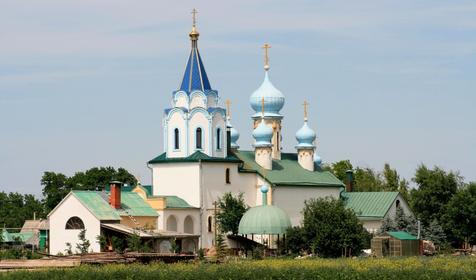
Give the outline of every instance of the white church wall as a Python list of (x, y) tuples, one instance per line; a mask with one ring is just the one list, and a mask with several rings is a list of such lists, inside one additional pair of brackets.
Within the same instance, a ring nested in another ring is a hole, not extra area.
[(62, 203), (62, 204), (51, 213), (49, 217), (50, 235), (50, 254), (56, 255), (60, 252), (64, 254), (67, 248), (65, 243), (69, 242), (72, 246), (73, 252), (75, 252), (76, 245), (80, 242), (78, 238), (79, 229), (65, 229), (66, 224), (69, 219), (74, 216), (78, 217), (83, 221), (86, 231), (86, 238), (90, 241), (91, 245), (89, 250), (95, 252), (100, 252), (100, 246), (97, 241), (96, 237), (100, 234), (100, 221), (85, 207), (81, 203), (74, 195), (69, 195)]
[[(189, 131), (189, 154), (193, 154), (195, 151), (199, 150), (208, 155), (211, 155), (210, 151), (211, 147), (210, 134), (211, 134), (210, 127), (210, 121), (208, 118), (208, 113), (205, 109), (197, 108), (190, 112), (190, 118), (188, 127)], [(196, 149), (196, 130), (200, 127), (202, 131), (202, 149)]]
[(194, 91), (190, 96), (190, 109), (191, 109), (199, 107), (207, 109), (207, 99), (204, 93), (200, 91)]
[(207, 108), (209, 108), (218, 107), (217, 96), (214, 94), (209, 94), (207, 97)]
[[(207, 248), (212, 246), (213, 235), (214, 229), (210, 233), (208, 230), (208, 217), (214, 215), (214, 202), (226, 192), (231, 192), (235, 195), (243, 191), (245, 203), (249, 206), (255, 206), (256, 204), (255, 190), (256, 186), (256, 174), (252, 173), (238, 173), (238, 164), (234, 163), (202, 163), (202, 177), (203, 183), (202, 187), (203, 195), (202, 233), (201, 239), (202, 247)], [(226, 184), (226, 170), (228, 167), (230, 171), (230, 183)]]
[[(212, 156), (217, 157), (225, 157), (227, 143), (226, 142), (226, 127), (225, 120), (222, 114), (220, 113), (216, 113), (213, 115), (212, 122), (212, 133), (213, 137), (212, 152)], [(217, 132), (217, 128), (220, 128), (220, 135), (221, 139), (220, 144), (220, 149), (217, 149), (217, 136), (218, 138)]]
[(175, 218), (177, 225), (177, 233), (183, 233), (186, 231), (184, 226), (186, 217), (190, 217), (193, 222), (193, 234), (200, 234), (200, 210), (197, 208), (185, 208), (183, 209), (165, 209), (159, 213), (160, 218), (159, 219), (160, 224), (159, 229), (163, 230), (167, 230), (167, 221), (170, 216), (172, 216)]
[(185, 92), (181, 91), (182, 92), (177, 92), (174, 97), (173, 107), (178, 107), (189, 108), (189, 100), (188, 96)]
[(314, 198), (324, 197), (331, 196), (329, 197), (339, 198), (339, 187), (298, 187), (292, 186), (288, 187), (284, 186), (279, 186), (274, 188), (273, 189), (273, 205), (278, 206), (288, 214), (291, 220), (292, 225), (295, 226), (301, 224), (302, 216), (301, 212), (304, 206), (304, 201)]
[(153, 176), (153, 189), (154, 195), (176, 195), (183, 199), (191, 205), (195, 207), (200, 207), (200, 195), (199, 191), (200, 179), (200, 172), (199, 163), (176, 163), (154, 164), (151, 165)]
[[(187, 133), (187, 127), (183, 112), (178, 110), (175, 110), (170, 113), (169, 119), (166, 125), (167, 133), (166, 138), (167, 136), (167, 157), (187, 157), (187, 138), (188, 140)], [(176, 128), (179, 129), (179, 149), (175, 149), (174, 140), (175, 142), (174, 136), (175, 137), (174, 131)]]

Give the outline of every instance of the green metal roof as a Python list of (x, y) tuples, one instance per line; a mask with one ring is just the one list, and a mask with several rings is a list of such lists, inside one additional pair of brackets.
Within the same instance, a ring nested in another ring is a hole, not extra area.
[(389, 210), (395, 200), (399, 194), (398, 192), (344, 192), (342, 196), (344, 200), (346, 207), (353, 210), (359, 218), (368, 218), (366, 219), (375, 218), (383, 218)]
[(264, 206), (258, 206), (250, 208), (243, 216), (240, 221), (239, 226), (239, 234), (281, 234), (285, 233), (287, 229), (291, 227), (290, 217), (281, 209), (276, 206), (272, 205), (266, 205)]
[(100, 220), (120, 220), (120, 217), (117, 211), (110, 206), (107, 200), (104, 199), (100, 194), (100, 192), (94, 191), (79, 191), (73, 190), (72, 192), (75, 197), (86, 207), (92, 212), (94, 216)]
[(418, 238), (417, 237), (412, 235), (407, 232), (401, 231), (389, 231), (388, 234), (393, 237), (400, 240), (418, 240)]
[(199, 151), (197, 151), (191, 155), (187, 157), (173, 158), (168, 158), (165, 153), (162, 154), (153, 159), (148, 162), (149, 164), (164, 163), (187, 162), (233, 162), (238, 163), (241, 161), (233, 155), (229, 155), (227, 158), (211, 157)]
[(256, 172), (266, 179), (267, 181), (276, 186), (321, 186), (342, 187), (345, 185), (330, 172), (321, 170), (311, 171), (305, 169), (298, 163), (297, 154), (293, 153), (281, 153), (281, 160), (273, 160), (273, 170), (265, 170), (255, 162), (255, 155), (253, 151), (239, 151), (235, 153), (236, 157), (243, 161), (243, 165), (240, 170), (242, 172)]
[(121, 209), (117, 209), (121, 216), (127, 215), (136, 216), (158, 216), (157, 212), (143, 199), (136, 193), (132, 192), (121, 192)]
[(108, 202), (109, 196), (109, 192), (83, 191), (72, 191), (73, 195), (100, 220), (120, 220), (120, 216), (128, 215), (135, 216), (158, 216), (157, 212), (151, 207), (137, 194), (133, 192), (121, 192), (121, 209), (115, 209), (110, 206)]
[(195, 208), (187, 203), (186, 201), (181, 198), (177, 196), (165, 196), (166, 202), (166, 208)]
[(6, 229), (2, 229), (1, 236), (2, 236), (1, 240), (5, 243), (14, 242), (17, 238), (21, 241), (24, 242), (33, 237), (34, 233), (32, 232), (25, 232), (9, 233)]

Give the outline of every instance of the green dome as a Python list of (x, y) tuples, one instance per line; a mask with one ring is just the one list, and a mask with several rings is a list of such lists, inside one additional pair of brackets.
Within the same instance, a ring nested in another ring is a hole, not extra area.
[(258, 206), (251, 208), (245, 213), (240, 221), (239, 226), (239, 234), (284, 234), (287, 229), (291, 227), (290, 219), (286, 213), (281, 209), (275, 206), (271, 205), (267, 205), (263, 206)]

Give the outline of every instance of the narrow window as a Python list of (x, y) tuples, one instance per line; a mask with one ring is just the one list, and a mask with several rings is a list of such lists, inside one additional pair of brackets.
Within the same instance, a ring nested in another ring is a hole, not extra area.
[(201, 128), (197, 128), (196, 131), (196, 149), (202, 149), (202, 130)]
[(226, 184), (230, 184), (231, 183), (230, 178), (230, 169), (228, 168), (226, 168), (226, 175), (225, 173), (226, 180)]
[(279, 147), (280, 143), (280, 135), (278, 130), (276, 138), (276, 147), (279, 152), (280, 149), (280, 145)]
[(180, 148), (180, 144), (179, 129), (177, 128), (175, 128), (174, 133), (174, 149), (177, 150)]
[(208, 227), (208, 232), (212, 232), (212, 216), (209, 216), (208, 219), (208, 225), (207, 223)]
[(217, 128), (216, 133), (216, 149), (219, 150), (221, 149), (221, 129), (219, 128)]
[(400, 206), (400, 200), (396, 200), (396, 207), (399, 208)]

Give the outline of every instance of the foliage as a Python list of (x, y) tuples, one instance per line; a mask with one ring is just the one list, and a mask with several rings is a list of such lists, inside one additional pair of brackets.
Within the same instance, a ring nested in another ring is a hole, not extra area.
[(125, 248), (124, 240), (123, 239), (116, 236), (112, 236), (111, 241), (112, 246), (114, 251), (118, 253), (123, 253)]
[(420, 165), (417, 169), (413, 181), (418, 185), (418, 189), (413, 190), (411, 193), (412, 199), (411, 198), (412, 208), (416, 215), (422, 222), (422, 224), (426, 226), (435, 219), (441, 224), (441, 217), (444, 212), (446, 204), (448, 203), (461, 184), (461, 177), (457, 174), (453, 172), (447, 172), (436, 166), (433, 170), (429, 169), (424, 165)]
[(264, 258), (264, 251), (262, 247), (260, 246), (255, 246), (252, 251), (252, 258), (258, 260), (260, 260)]
[(175, 239), (174, 238), (171, 242), (171, 251), (174, 253), (178, 253), (179, 249), (179, 245), (177, 244), (177, 240)]
[(418, 234), (418, 228), (417, 222), (412, 215), (406, 215), (401, 207), (397, 207), (396, 212), (394, 219), (389, 218), (391, 217), (386, 217), (383, 222), (378, 232), (379, 233), (384, 233), (390, 231), (405, 231), (411, 234), (416, 235)]
[(18, 228), (22, 227), (25, 220), (32, 219), (35, 212), (37, 218), (45, 218), (45, 213), (44, 208), (40, 200), (36, 200), (35, 196), (29, 194), (23, 195), (19, 193), (10, 193), (0, 192), (0, 225), (9, 228)]
[(227, 233), (230, 232), (235, 235), (238, 234), (239, 223), (242, 217), (246, 211), (247, 207), (244, 201), (243, 193), (239, 193), (236, 197), (230, 192), (226, 192), (218, 201), (218, 206), (220, 210), (217, 214), (216, 218), (221, 232)]
[(349, 279), (406, 279), (410, 280), (419, 279), (476, 279), (476, 257), (411, 257), (409, 258), (367, 258), (323, 259), (317, 258), (296, 260), (290, 259), (281, 259), (249, 260), (219, 264), (201, 263), (177, 263), (173, 264), (155, 263), (146, 265), (140, 264), (122, 264), (99, 266), (82, 266), (65, 269), (50, 269), (14, 271), (0, 274), (0, 279), (4, 280), (17, 279), (39, 279), (43, 280), (62, 279), (77, 279), (81, 280), (92, 279), (112, 280), (123, 279), (154, 279), (175, 280), (180, 279), (187, 280), (204, 279), (208, 280), (217, 279)]
[(306, 243), (304, 231), (302, 227), (296, 226), (294, 227), (289, 228), (286, 232), (286, 243), (285, 245), (288, 252), (296, 254), (300, 254), (301, 252), (305, 251), (309, 248), (309, 244)]
[(34, 252), (30, 249), (25, 248), (20, 246), (12, 246), (14, 247), (0, 249), (0, 260), (3, 259), (38, 259), (42, 257), (44, 256), (38, 254), (38, 253)]
[(142, 251), (142, 245), (140, 236), (135, 231), (134, 234), (131, 235), (127, 237), (127, 245), (129, 250), (134, 252), (138, 252)]
[(136, 185), (137, 181), (133, 175), (123, 168), (116, 169), (112, 167), (95, 167), (83, 172), (77, 172), (74, 176), (70, 177), (65, 176), (64, 174), (51, 172), (44, 172), (41, 182), (43, 188), (44, 204), (47, 212), (51, 211), (71, 190), (95, 190), (103, 188), (109, 184), (111, 180), (118, 180), (125, 184)]
[(342, 160), (331, 164), (331, 172), (340, 180), (344, 182), (346, 178), (346, 171), (354, 169), (353, 168), (353, 167), (350, 161), (351, 160)]
[(81, 254), (87, 254), (90, 246), (91, 245), (89, 240), (87, 239), (86, 238), (86, 229), (82, 229), (79, 233), (78, 236), (79, 241), (80, 239), (80, 243), (76, 244), (76, 248), (79, 252)]
[(466, 243), (476, 244), (476, 183), (474, 182), (467, 185), (463, 188), (457, 191), (457, 192), (448, 203), (445, 208), (445, 213), (442, 218), (442, 222), (443, 226), (451, 235), (455, 237), (459, 244)]
[[(347, 254), (359, 255), (366, 241), (368, 234), (352, 210), (346, 209), (342, 200), (328, 197), (324, 198), (312, 199), (305, 202), (305, 206), (303, 210), (302, 238), (305, 242), (307, 251), (311, 251), (322, 257), (337, 257), (341, 256), (346, 252), (351, 252)], [(297, 230), (296, 235), (300, 233)], [(300, 238), (295, 236), (295, 239)]]
[(104, 252), (108, 250), (107, 237), (105, 235), (101, 234), (96, 237), (96, 239), (100, 246), (100, 249), (103, 253)]
[(215, 244), (216, 256), (217, 260), (222, 262), (225, 259), (226, 255), (226, 246), (224, 237), (222, 233), (220, 232), (218, 232), (216, 237)]
[(66, 245), (66, 249), (64, 250), (66, 255), (72, 255), (73, 253), (72, 248), (72, 244), (70, 242), (66, 242), (65, 245)]
[(440, 248), (446, 244), (446, 235), (441, 225), (440, 225), (436, 219), (434, 219), (429, 225), (422, 230), (422, 233), (423, 239), (432, 241), (433, 242), (435, 246)]

